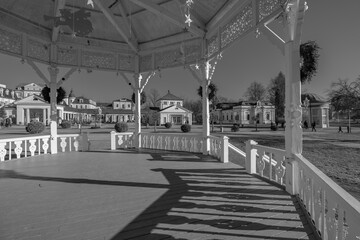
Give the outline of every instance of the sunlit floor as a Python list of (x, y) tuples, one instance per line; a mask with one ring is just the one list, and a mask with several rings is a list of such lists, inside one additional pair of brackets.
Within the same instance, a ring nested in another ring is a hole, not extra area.
[(67, 239), (187, 239), (314, 239), (311, 229), (303, 217), (295, 200), (283, 190), (248, 174), (240, 167), (231, 163), (223, 164), (204, 156), (184, 153), (157, 151), (122, 152), (86, 152), (62, 153), (0, 163), (0, 239), (44, 239), (48, 240)]

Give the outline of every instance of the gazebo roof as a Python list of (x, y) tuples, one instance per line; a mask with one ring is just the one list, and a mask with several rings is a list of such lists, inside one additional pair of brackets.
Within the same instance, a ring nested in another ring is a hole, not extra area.
[[(0, 0), (0, 52), (48, 64), (55, 64), (59, 66), (115, 71), (140, 72), (191, 64), (213, 57), (229, 46), (237, 39), (256, 29), (259, 24), (263, 23), (281, 12), (281, 0), (194, 0), (190, 1), (180, 0), (129, 0), (125, 1), (113, 0), (38, 0), (34, 1), (24, 0)], [(186, 14), (192, 22), (187, 25)], [(89, 6), (87, 2), (93, 2), (95, 7)], [(188, 8), (185, 3), (192, 2)]]

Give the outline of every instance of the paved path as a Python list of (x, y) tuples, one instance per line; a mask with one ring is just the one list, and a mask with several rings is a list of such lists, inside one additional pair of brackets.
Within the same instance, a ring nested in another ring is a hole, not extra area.
[(313, 239), (312, 232), (303, 218), (294, 199), (281, 189), (245, 173), (243, 169), (233, 164), (223, 164), (201, 155), (159, 151), (144, 151), (140, 152), (87, 152), (61, 153), (11, 161), (0, 164), (0, 240), (21, 239), (33, 240), (38, 239), (54, 240), (67, 239), (120, 239), (175, 239), (179, 240), (210, 239)]

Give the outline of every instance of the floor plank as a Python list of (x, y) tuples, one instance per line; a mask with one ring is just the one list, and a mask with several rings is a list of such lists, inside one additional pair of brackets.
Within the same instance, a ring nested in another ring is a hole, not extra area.
[(56, 240), (73, 239), (144, 239), (148, 240), (155, 239), (277, 239), (313, 239), (312, 233), (293, 198), (281, 189), (246, 173), (243, 168), (231, 163), (222, 164), (209, 157), (193, 154), (174, 152), (141, 150), (137, 151), (60, 153), (56, 155), (46, 155), (0, 163), (0, 204), (1, 208), (0, 221), (0, 240), (23, 239), (52, 239)]

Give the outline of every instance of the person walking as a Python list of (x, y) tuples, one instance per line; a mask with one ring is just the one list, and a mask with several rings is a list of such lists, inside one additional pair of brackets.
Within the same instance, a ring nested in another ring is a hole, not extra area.
[(342, 128), (343, 127), (339, 126), (338, 133), (343, 133)]
[(315, 127), (316, 125), (315, 120), (312, 124), (312, 132), (315, 131), (316, 133), (316, 128)]

